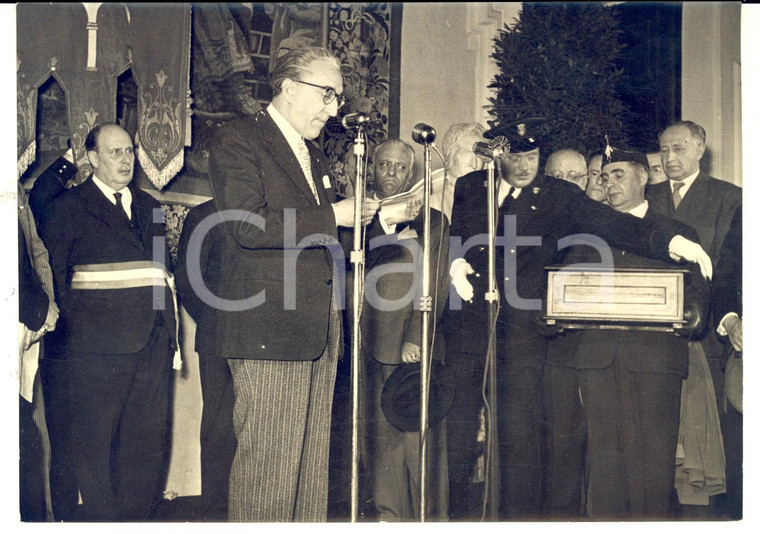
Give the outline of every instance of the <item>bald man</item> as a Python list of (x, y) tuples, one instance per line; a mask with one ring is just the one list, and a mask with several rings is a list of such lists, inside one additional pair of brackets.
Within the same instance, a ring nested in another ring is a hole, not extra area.
[(571, 149), (562, 149), (556, 151), (549, 156), (545, 168), (545, 174), (551, 177), (561, 179), (577, 185), (580, 189), (585, 190), (588, 177), (588, 171), (586, 161), (583, 155), (576, 151)]

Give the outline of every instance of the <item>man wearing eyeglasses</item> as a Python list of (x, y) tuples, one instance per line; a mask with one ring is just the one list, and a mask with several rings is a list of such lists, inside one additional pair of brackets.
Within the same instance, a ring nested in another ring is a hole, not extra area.
[(561, 179), (575, 184), (584, 191), (587, 187), (588, 173), (586, 161), (583, 155), (576, 151), (571, 149), (562, 149), (554, 152), (548, 158), (545, 168), (545, 174), (550, 177)]
[[(227, 217), (219, 250), (209, 261), (208, 276), (210, 319), (199, 326), (196, 341), (196, 352), (227, 358), (233, 380), (235, 399), (233, 419), (238, 445), (231, 469), (228, 518), (232, 521), (326, 521), (330, 422), (337, 361), (342, 343), (339, 288), (343, 280), (334, 280), (334, 263), (344, 265), (336, 227), (353, 225), (353, 199), (337, 200), (324, 155), (312, 142), (345, 101), (339, 61), (325, 49), (305, 46), (279, 58), (271, 76), (273, 103), (254, 116), (227, 124), (218, 133), (210, 150), (210, 183), (217, 210)], [(368, 200), (363, 222), (369, 222), (377, 208), (377, 201)]]

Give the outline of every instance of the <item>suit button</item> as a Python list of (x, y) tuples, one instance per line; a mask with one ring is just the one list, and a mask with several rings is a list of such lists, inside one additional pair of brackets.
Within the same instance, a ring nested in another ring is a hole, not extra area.
[(515, 254), (516, 250), (515, 252), (515, 249), (510, 249), (510, 253), (513, 254)]
[(504, 279), (505, 281), (509, 281), (511, 279), (509, 277), (505, 277)]
[(266, 346), (265, 345), (261, 345), (261, 349), (266, 349)]
[(327, 285), (332, 285), (333, 281), (332, 279), (329, 279), (326, 281)]

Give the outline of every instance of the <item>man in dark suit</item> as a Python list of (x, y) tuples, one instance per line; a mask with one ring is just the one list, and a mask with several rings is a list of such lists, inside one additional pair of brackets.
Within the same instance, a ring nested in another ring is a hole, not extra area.
[[(542, 499), (541, 473), (543, 464), (541, 386), (547, 341), (539, 332), (537, 318), (540, 314), (546, 290), (546, 266), (561, 262), (566, 247), (574, 244), (562, 238), (581, 232), (591, 233), (613, 245), (639, 254), (666, 260), (672, 257), (699, 261), (702, 268), (709, 269), (709, 260), (699, 246), (685, 239), (667, 223), (655, 225), (615, 211), (590, 199), (578, 188), (562, 180), (539, 176), (539, 142), (535, 131), (536, 121), (526, 120), (500, 126), (486, 133), (487, 138), (506, 136), (511, 150), (500, 158), (498, 234), (500, 241), (496, 249), (496, 282), (504, 296), (497, 322), (497, 383), (501, 478), (501, 517), (536, 517), (541, 513)], [(455, 359), (478, 362), (480, 368), (488, 344), (487, 305), (484, 296), (487, 289), (488, 268), (485, 172), (474, 172), (457, 181), (450, 236), (465, 241), (474, 236), (483, 236), (478, 242), (470, 242), (466, 250), (451, 248), (451, 281), (464, 302), (461, 312), (453, 312), (447, 347), (452, 346)], [(458, 392), (456, 401), (476, 406), (470, 399), (460, 397)], [(463, 430), (449, 428), (450, 435)], [(466, 278), (476, 272), (480, 277)]]
[[(733, 184), (710, 176), (699, 167), (706, 148), (706, 133), (703, 127), (691, 121), (680, 121), (666, 128), (659, 136), (661, 162), (668, 180), (657, 184), (650, 184), (645, 194), (654, 211), (693, 227), (697, 232), (702, 246), (709, 255), (714, 267), (720, 262), (721, 247), (737, 210), (742, 201), (742, 189)], [(713, 329), (709, 329), (704, 337), (694, 343), (700, 343), (705, 354), (712, 376), (716, 397), (722, 399), (725, 377), (723, 367), (723, 346), (718, 340)], [(725, 446), (727, 451), (738, 450), (739, 444), (731, 443), (726, 439)], [(706, 510), (686, 509), (687, 513), (703, 514)], [(711, 506), (707, 513), (713, 514), (717, 511)]]
[(134, 157), (132, 138), (117, 124), (102, 124), (92, 129), (84, 144), (95, 172), (81, 185), (62, 194), (48, 207), (41, 233), (50, 254), (57, 299), (60, 303), (65, 356), (69, 364), (68, 398), (71, 411), (71, 458), (83, 504), (81, 520), (147, 520), (161, 493), (168, 440), (169, 396), (173, 350), (176, 346), (175, 311), (169, 285), (170, 276), (162, 265), (164, 257), (153, 257), (157, 242), (164, 239), (164, 225), (159, 203), (132, 184)]
[[(226, 223), (220, 244), (209, 265), (211, 320), (200, 324), (196, 337), (196, 351), (228, 359), (235, 392), (234, 421), (238, 444), (230, 477), (229, 519), (235, 521), (322, 521), (326, 520), (330, 418), (338, 352), (342, 345), (339, 289), (344, 281), (335, 279), (335, 264), (343, 266), (343, 254), (337, 238), (337, 226), (353, 226), (353, 199), (336, 202), (324, 155), (311, 142), (344, 102), (342, 77), (337, 59), (324, 49), (306, 46), (280, 57), (271, 77), (274, 97), (270, 106), (255, 116), (228, 124), (219, 131), (210, 149), (210, 182), (216, 208), (232, 222)], [(362, 221), (369, 222), (378, 205), (370, 200)]]
[[(422, 313), (415, 304), (421, 293), (421, 278), (423, 235), (423, 215), (421, 211), (411, 222), (387, 224), (381, 209), (366, 229), (367, 248), (365, 300), (361, 318), (363, 347), (368, 392), (365, 413), (368, 448), (365, 460), (370, 465), (372, 480), (372, 494), (379, 521), (398, 521), (419, 519), (419, 432), (404, 432), (392, 426), (381, 411), (381, 395), (387, 380), (400, 365), (420, 362), (422, 334)], [(400, 140), (389, 140), (375, 147), (373, 159), (376, 197), (382, 199), (407, 191), (412, 184), (414, 153), (412, 147)], [(427, 517), (446, 519), (448, 504), (448, 483), (446, 459), (445, 422), (440, 422), (428, 431), (429, 480)], [(430, 294), (436, 301), (430, 324), (440, 319), (448, 294), (448, 224), (440, 211), (431, 209), (431, 245), (430, 249), (431, 279)], [(445, 352), (441, 332), (437, 330), (438, 338), (434, 344), (434, 357), (441, 360)]]
[[(675, 474), (675, 460), (679, 429), (681, 384), (688, 370), (688, 336), (700, 333), (709, 307), (709, 292), (706, 281), (693, 264), (684, 289), (684, 317), (688, 322), (678, 333), (631, 329), (593, 329), (581, 331), (576, 355), (581, 395), (588, 425), (588, 444), (587, 461), (589, 473), (588, 499), (591, 504), (590, 515), (595, 518), (615, 518), (664, 519), (669, 517)], [(655, 222), (663, 218), (650, 209), (644, 197), (648, 176), (648, 162), (644, 153), (614, 149), (605, 158), (602, 174), (610, 206), (617, 211)], [(613, 248), (611, 252), (615, 267), (672, 269), (673, 264)], [(683, 225), (681, 234), (697, 240), (693, 230)], [(586, 258), (583, 263), (596, 263), (598, 259)]]
[(705, 152), (706, 132), (701, 126), (690, 121), (681, 121), (666, 128), (660, 135), (660, 154), (668, 180), (664, 182), (649, 185), (646, 192), (646, 197), (655, 211), (691, 226), (697, 231), (702, 246), (712, 260), (713, 266), (717, 264), (722, 243), (731, 224), (735, 211), (741, 203), (742, 189), (728, 182), (710, 176), (700, 169), (700, 161)]
[[(202, 509), (200, 513), (203, 519), (226, 520), (228, 509), (229, 475), (236, 444), (232, 420), (234, 397), (232, 379), (226, 359), (220, 358), (213, 354), (199, 354), (199, 370), (203, 403), (200, 434), (201, 456), (201, 485)], [(207, 302), (198, 295), (205, 286), (205, 278), (211, 258), (216, 252), (215, 247), (219, 243), (221, 228), (215, 224), (214, 215), (216, 211), (213, 201), (209, 200), (191, 209), (185, 217), (178, 245), (177, 261), (174, 269), (177, 291), (186, 310), (196, 324), (196, 332), (199, 325), (211, 319)]]

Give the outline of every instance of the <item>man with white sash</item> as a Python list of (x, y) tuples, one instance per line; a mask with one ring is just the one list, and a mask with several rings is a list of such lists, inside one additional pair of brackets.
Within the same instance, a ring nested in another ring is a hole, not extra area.
[(48, 208), (41, 233), (49, 252), (57, 299), (60, 304), (65, 356), (71, 366), (67, 394), (72, 410), (70, 454), (82, 503), (76, 519), (88, 521), (131, 521), (147, 519), (161, 494), (169, 432), (169, 396), (173, 354), (178, 356), (173, 281), (165, 266), (166, 258), (163, 215), (159, 203), (132, 183), (134, 160), (133, 144), (129, 134), (116, 124), (102, 124), (92, 129), (84, 144), (94, 172), (84, 183), (63, 193)]

